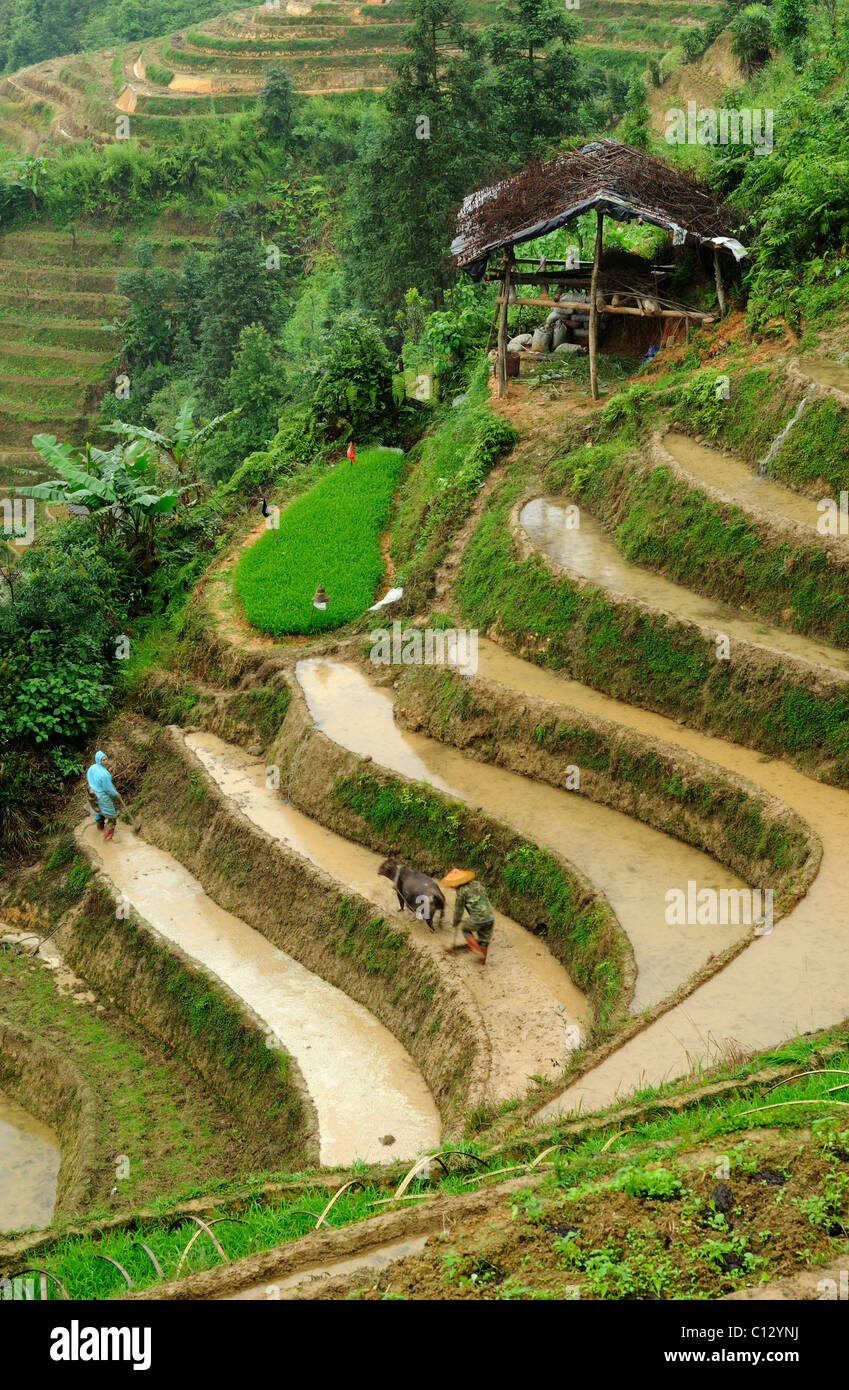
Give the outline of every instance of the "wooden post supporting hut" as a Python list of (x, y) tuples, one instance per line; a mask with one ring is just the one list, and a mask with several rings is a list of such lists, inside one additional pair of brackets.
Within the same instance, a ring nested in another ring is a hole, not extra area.
[(597, 220), (592, 273), (590, 288), (589, 326), (588, 341), (591, 392), (594, 399), (598, 399), (597, 347), (598, 331), (598, 281), (600, 260), (603, 240), (603, 228), (604, 214), (601, 208), (596, 210)]
[[(598, 399), (599, 320), (601, 315), (636, 315), (657, 321), (665, 333), (668, 321), (708, 324), (717, 318), (678, 301), (654, 287), (640, 287), (647, 276), (636, 275), (632, 281), (619, 286), (601, 266), (605, 215), (618, 222), (637, 221), (667, 229), (674, 247), (688, 240), (711, 249), (719, 317), (728, 312), (719, 252), (729, 252), (739, 261), (747, 252), (729, 233), (730, 218), (709, 191), (686, 173), (646, 153), (612, 140), (600, 140), (527, 167), (492, 187), (471, 193), (463, 202), (457, 220), (457, 233), (450, 247), (456, 263), (476, 282), (486, 277), (500, 282), (492, 333), (497, 318), (497, 391), (503, 397), (508, 377), (509, 305), (551, 307), (555, 304), (582, 319), (586, 314), (591, 392)], [(514, 248), (525, 242), (536, 241), (593, 209), (596, 214), (596, 235), (592, 265), (539, 258), (517, 259)], [(487, 273), (488, 258), (500, 250), (505, 254), (500, 271)], [(526, 286), (537, 290), (530, 298)]]

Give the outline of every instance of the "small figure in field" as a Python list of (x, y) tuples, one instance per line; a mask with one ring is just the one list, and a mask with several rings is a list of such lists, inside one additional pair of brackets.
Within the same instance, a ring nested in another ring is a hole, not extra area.
[(117, 818), (116, 803), (119, 794), (112, 781), (111, 775), (107, 767), (108, 758), (105, 752), (98, 750), (95, 755), (95, 761), (87, 770), (86, 776), (89, 792), (89, 808), (94, 819), (97, 829), (103, 831), (105, 840), (109, 840), (113, 837)]
[[(494, 925), (494, 912), (483, 885), (475, 879), (474, 871), (452, 868), (440, 882), (443, 887), (456, 888), (456, 893), (453, 926), (461, 928), (468, 948), (481, 957), (481, 964), (485, 965)], [(469, 921), (466, 925), (462, 921), (464, 913), (468, 913)]]
[(378, 867), (377, 874), (389, 878), (396, 892), (401, 910), (408, 906), (418, 919), (426, 922), (431, 931), (436, 930), (435, 919), (438, 914), (442, 926), (442, 916), (445, 906), (445, 898), (439, 886), (432, 878), (409, 867), (398, 863), (395, 858), (390, 856)]

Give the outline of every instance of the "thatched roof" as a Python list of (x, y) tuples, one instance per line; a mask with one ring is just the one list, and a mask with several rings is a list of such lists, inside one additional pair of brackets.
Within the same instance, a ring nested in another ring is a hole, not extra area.
[(729, 235), (729, 217), (709, 191), (687, 174), (646, 153), (606, 138), (543, 161), (536, 161), (493, 186), (473, 192), (464, 201), (458, 214), (456, 234), (451, 246), (456, 262), (476, 280), (483, 275), (490, 252), (547, 234), (586, 211), (597, 207), (618, 221), (640, 220), (671, 229), (676, 245), (689, 236), (727, 246), (736, 255), (746, 253)]

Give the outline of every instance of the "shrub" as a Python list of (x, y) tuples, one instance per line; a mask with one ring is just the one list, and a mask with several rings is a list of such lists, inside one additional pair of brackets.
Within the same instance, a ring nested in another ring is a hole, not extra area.
[(745, 73), (750, 73), (760, 67), (769, 59), (772, 39), (770, 12), (763, 4), (748, 5), (735, 17), (730, 26), (732, 50)]
[(392, 371), (387, 349), (376, 326), (357, 311), (351, 311), (341, 316), (325, 339), (323, 355), (312, 373), (315, 384), (312, 400), (312, 407), (318, 419), (335, 433), (344, 432), (344, 437), (363, 436), (381, 426), (393, 410)]

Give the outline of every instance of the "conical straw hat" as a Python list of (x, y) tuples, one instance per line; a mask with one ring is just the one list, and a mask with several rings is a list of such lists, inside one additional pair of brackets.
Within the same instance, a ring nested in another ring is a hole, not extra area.
[(453, 867), (440, 881), (442, 887), (457, 888), (468, 883), (474, 879), (475, 875), (474, 871), (460, 869)]

